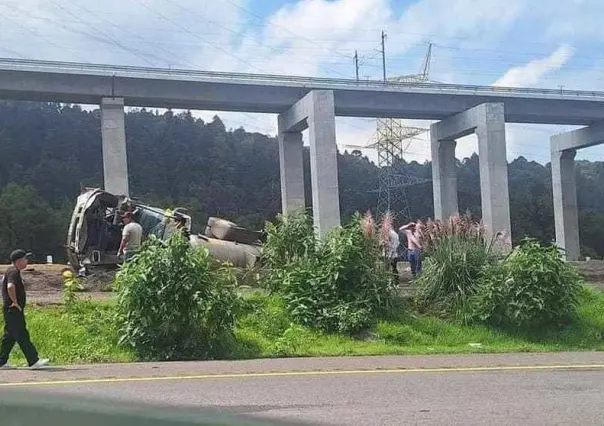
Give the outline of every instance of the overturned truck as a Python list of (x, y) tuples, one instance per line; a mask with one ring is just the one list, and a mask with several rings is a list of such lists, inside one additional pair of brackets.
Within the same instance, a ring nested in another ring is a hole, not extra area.
[(234, 266), (244, 268), (252, 267), (260, 260), (262, 232), (249, 230), (238, 226), (234, 223), (223, 219), (211, 217), (208, 221), (204, 234), (191, 234), (191, 217), (182, 209), (167, 210), (147, 205), (125, 196), (118, 196), (97, 188), (84, 188), (77, 199), (68, 230), (67, 243), (67, 255), (70, 265), (82, 273), (86, 273), (92, 268), (109, 268), (122, 263), (123, 259), (117, 255), (121, 240), (122, 216), (126, 211), (132, 212), (134, 219), (143, 227), (143, 240), (152, 234), (161, 239), (167, 239), (176, 232), (184, 232), (189, 238), (190, 244), (195, 247), (206, 247), (212, 256), (219, 261), (232, 263)]

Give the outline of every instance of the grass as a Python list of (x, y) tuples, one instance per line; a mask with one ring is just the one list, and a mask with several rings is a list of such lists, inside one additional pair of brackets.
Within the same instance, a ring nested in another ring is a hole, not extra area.
[[(324, 334), (292, 324), (280, 300), (250, 291), (245, 297), (244, 309), (238, 317), (232, 359), (307, 356), (380, 355), (411, 354), (443, 354), (579, 351), (591, 350), (604, 351), (604, 292), (585, 289), (580, 298), (580, 305), (576, 317), (570, 324), (530, 333), (522, 333), (493, 329), (483, 326), (464, 326), (443, 321), (433, 317), (413, 314), (411, 309), (401, 305), (390, 319), (381, 321), (369, 332), (358, 338)], [(76, 309), (69, 311), (62, 307), (33, 307), (28, 309), (27, 320), (32, 338), (42, 355), (51, 357), (52, 361), (59, 364), (82, 363), (127, 362), (136, 360), (130, 351), (118, 345), (118, 335), (112, 324), (114, 302), (80, 302)], [(24, 362), (20, 351), (14, 349), (11, 361), (18, 365)]]
[[(81, 302), (76, 310), (68, 311), (63, 306), (29, 307), (26, 311), (26, 320), (32, 340), (39, 352), (41, 357), (50, 357), (53, 363), (70, 364), (120, 362), (127, 362), (134, 361), (133, 355), (126, 349), (118, 346), (118, 333), (113, 326), (113, 303), (99, 302)], [(23, 365), (25, 361), (17, 345), (11, 355), (11, 362), (16, 365)]]

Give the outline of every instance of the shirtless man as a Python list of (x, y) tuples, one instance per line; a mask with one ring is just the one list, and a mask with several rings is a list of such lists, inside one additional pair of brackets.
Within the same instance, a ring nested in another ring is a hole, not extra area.
[(416, 227), (415, 222), (411, 222), (398, 229), (405, 234), (407, 238), (408, 258), (410, 265), (411, 271), (414, 278), (421, 272), (422, 265), (421, 256), (421, 251), (422, 247)]

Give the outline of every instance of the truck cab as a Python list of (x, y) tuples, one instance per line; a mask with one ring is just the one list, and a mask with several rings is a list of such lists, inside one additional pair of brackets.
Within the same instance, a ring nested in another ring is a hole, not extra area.
[(123, 214), (128, 211), (132, 212), (134, 220), (143, 227), (143, 240), (150, 235), (154, 235), (161, 239), (168, 239), (173, 233), (181, 231), (183, 225), (190, 235), (191, 227), (191, 218), (179, 209), (172, 211), (149, 206), (138, 202), (126, 196), (118, 196), (97, 188), (84, 188), (78, 198), (70, 221), (67, 238), (67, 256), (70, 264), (81, 273), (85, 273), (90, 267), (112, 267), (124, 262), (117, 254), (120, 244), (123, 225), (121, 219)]

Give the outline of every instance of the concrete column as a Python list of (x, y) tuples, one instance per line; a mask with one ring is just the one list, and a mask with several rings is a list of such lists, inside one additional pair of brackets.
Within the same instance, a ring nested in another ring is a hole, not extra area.
[(104, 181), (105, 190), (116, 195), (129, 195), (129, 191), (125, 127), (124, 104), (124, 98), (103, 98), (101, 105), (101, 121)]
[(493, 234), (500, 231), (505, 232), (506, 238), (503, 243), (507, 248), (511, 248), (511, 227), (509, 203), (508, 178), (506, 147), (504, 105), (499, 103), (482, 104), (477, 112), (477, 121), (476, 133), (478, 140), (478, 146), (480, 165), (480, 172), (482, 207), (482, 219), (488, 231)]
[(337, 151), (335, 131), (334, 91), (317, 90), (310, 93), (312, 101), (307, 120), (309, 130), (311, 175), (314, 222), (320, 236), (324, 236), (329, 230), (340, 225), (339, 187), (338, 180)]
[(566, 151), (552, 151), (551, 158), (552, 177), (554, 212), (555, 221), (556, 241), (559, 246), (565, 249), (567, 260), (578, 260), (580, 255), (579, 227), (575, 175), (575, 150), (568, 150)]
[(278, 134), (279, 147), (282, 209), (283, 213), (288, 213), (305, 207), (304, 174), (303, 173), (303, 141), (301, 132), (283, 132), (281, 124), (279, 122), (279, 136)]
[(435, 134), (435, 130), (432, 126), (431, 132), (432, 179), (433, 183), (434, 210), (435, 218), (441, 220), (445, 220), (453, 215), (458, 213), (458, 199), (457, 174), (455, 160), (455, 156), (456, 140), (438, 140)]

